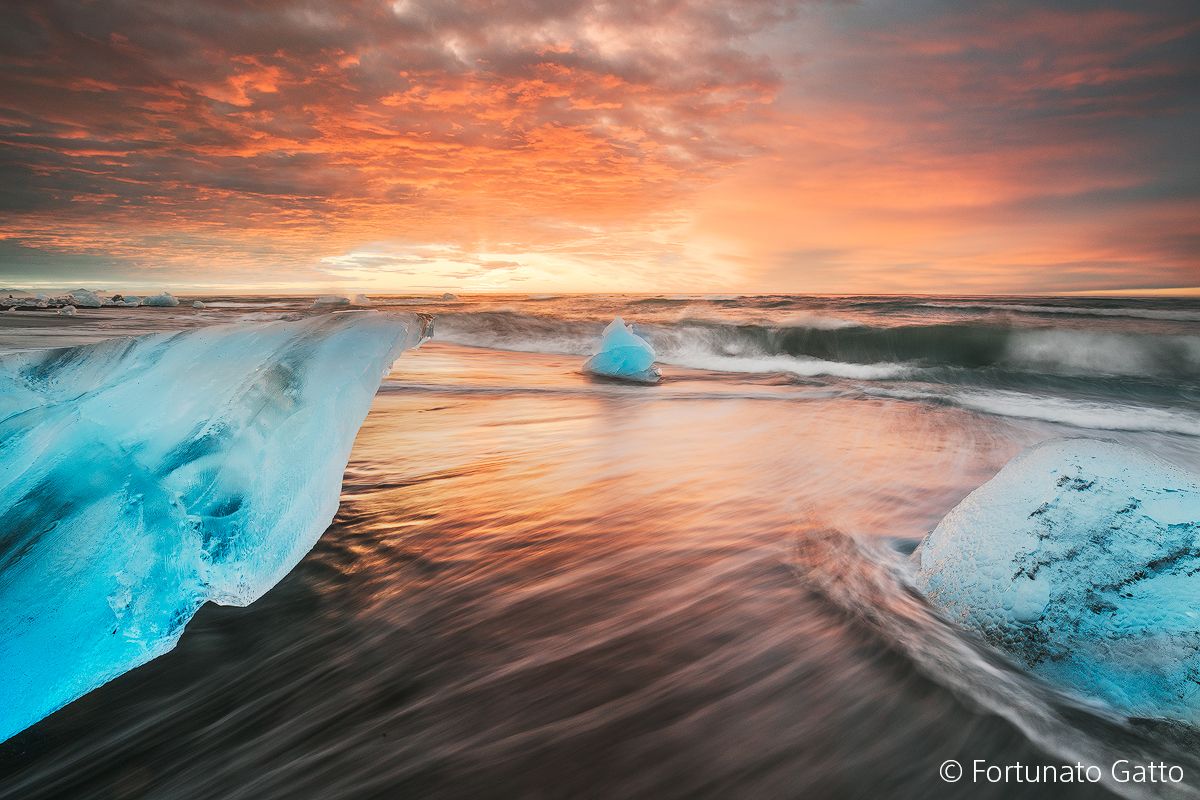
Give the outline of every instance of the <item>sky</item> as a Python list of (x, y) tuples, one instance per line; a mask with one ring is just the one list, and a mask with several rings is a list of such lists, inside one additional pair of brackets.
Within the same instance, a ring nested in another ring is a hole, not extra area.
[(1194, 2), (1061, 2), (666, 0), (615, 3), (580, 0), (208, 0), (9, 0), (0, 6), (0, 286), (248, 291), (505, 292), (1091, 293), (1200, 291), (1200, 10)]

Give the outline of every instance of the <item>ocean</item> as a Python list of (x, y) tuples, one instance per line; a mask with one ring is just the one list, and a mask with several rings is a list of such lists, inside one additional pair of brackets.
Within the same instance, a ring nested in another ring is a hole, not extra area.
[[(964, 496), (1030, 445), (1064, 436), (1112, 439), (1200, 473), (1200, 299), (903, 297), (488, 295), (447, 299), (378, 297), (374, 306), (432, 315), (434, 338), (397, 360), (356, 440), (336, 521), (285, 581), (247, 608), (202, 607), (174, 651), (97, 689), (0, 746), (0, 798), (783, 797), (1190, 797), (1200, 795), (1200, 732), (1180, 723), (1126, 718), (1097, 702), (1043, 682), (935, 612), (913, 588), (908, 554)], [(0, 313), (0, 351), (72, 345), (114, 336), (315, 314), (312, 297), (201, 297), (206, 308), (100, 308), (64, 318), (42, 309)], [(654, 345), (665, 378), (658, 386), (628, 385), (584, 375), (579, 368), (615, 315)], [(945, 782), (938, 770), (950, 758), (969, 765), (1101, 765), (1102, 784)], [(1154, 785), (1115, 781), (1109, 766), (1120, 760), (1180, 765), (1185, 782)]]

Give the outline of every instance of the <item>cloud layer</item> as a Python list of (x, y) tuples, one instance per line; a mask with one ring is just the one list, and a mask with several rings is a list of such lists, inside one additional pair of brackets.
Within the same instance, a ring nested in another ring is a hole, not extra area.
[(877, 291), (1051, 291), (1200, 285), (1197, 129), (1200, 122), (1200, 19), (1185, 3), (986, 5), (969, 12), (950, 2), (791, 5), (767, 0), (734, 4), (693, 0), (646, 2), (394, 2), (62, 0), (5, 4), (0, 16), (0, 274), (7, 282), (111, 280), (298, 288), (343, 283), (366, 287), (539, 289)]

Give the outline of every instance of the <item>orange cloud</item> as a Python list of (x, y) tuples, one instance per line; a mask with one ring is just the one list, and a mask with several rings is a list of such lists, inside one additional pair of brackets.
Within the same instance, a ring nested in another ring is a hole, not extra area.
[(1198, 24), (1182, 3), (1152, 2), (1130, 10), (1016, 4), (968, 13), (952, 3), (893, 6), (658, 0), (642, 5), (542, 0), (502, 7), (488, 2), (272, 0), (249, 7), (216, 3), (199, 15), (186, 4), (51, 1), (9, 3), (0, 13), (0, 268), (7, 282), (129, 275), (170, 283), (319, 286), (344, 280), (388, 289), (426, 284), (566, 290), (1023, 291), (1197, 285), (1197, 157), (1191, 139), (1199, 112)]

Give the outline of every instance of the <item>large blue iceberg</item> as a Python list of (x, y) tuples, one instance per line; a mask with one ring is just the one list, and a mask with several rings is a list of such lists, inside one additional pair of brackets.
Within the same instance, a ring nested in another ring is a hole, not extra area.
[(4, 740), (97, 686), (173, 648), (189, 619), (203, 602), (248, 605), (282, 579), (315, 543), (334, 517), (352, 443), (383, 377), (403, 349), (418, 344), (427, 331), (424, 318), (364, 311), (319, 316), (298, 322), (225, 325), (0, 358), (0, 740)]
[(656, 383), (661, 377), (661, 373), (654, 364), (656, 356), (650, 344), (632, 331), (618, 316), (604, 330), (598, 352), (585, 362), (584, 371), (603, 376), (644, 383)]
[(1200, 725), (1200, 479), (1169, 463), (1113, 443), (1086, 439), (1044, 443), (1020, 455), (950, 512), (915, 552), (918, 586), (938, 609), (1020, 660), (1034, 672), (1088, 696), (1100, 698), (1130, 716), (1170, 718)]

